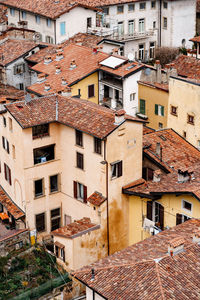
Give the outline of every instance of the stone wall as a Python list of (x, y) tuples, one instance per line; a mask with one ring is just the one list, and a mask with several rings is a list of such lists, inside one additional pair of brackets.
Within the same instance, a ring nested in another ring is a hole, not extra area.
[(11, 251), (21, 248), (24, 244), (29, 243), (30, 243), (29, 235), (29, 231), (27, 230), (20, 230), (19, 232), (12, 235), (10, 235), (10, 236), (0, 240), (0, 256), (4, 256), (8, 255)]

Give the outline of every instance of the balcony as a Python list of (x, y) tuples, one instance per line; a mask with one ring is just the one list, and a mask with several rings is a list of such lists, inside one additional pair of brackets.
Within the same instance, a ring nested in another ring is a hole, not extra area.
[(113, 31), (112, 35), (109, 37), (115, 40), (122, 41), (128, 41), (133, 40), (144, 39), (146, 38), (154, 35), (154, 30), (146, 30), (148, 31), (140, 32), (135, 32), (135, 31), (132, 33), (127, 34), (123, 33), (121, 33), (118, 31)]
[(108, 98), (103, 98), (103, 100), (100, 100), (100, 105), (104, 106), (105, 107), (117, 110), (119, 110), (123, 108), (123, 100), (122, 98), (116, 99), (112, 99), (114, 98), (106, 97)]

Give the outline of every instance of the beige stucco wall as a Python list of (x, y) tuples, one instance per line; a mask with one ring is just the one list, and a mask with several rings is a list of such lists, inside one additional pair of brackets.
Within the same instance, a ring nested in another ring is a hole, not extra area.
[[(169, 85), (169, 107), (168, 105), (169, 114), (167, 127), (172, 128), (176, 131), (183, 136), (183, 132), (186, 131), (186, 139), (195, 146), (199, 146), (197, 141), (200, 141), (200, 86), (198, 85), (181, 80), (170, 78)], [(194, 115), (194, 125), (192, 125), (187, 123), (187, 114)], [(173, 116), (175, 115), (170, 114), (171, 106), (177, 106), (178, 116)]]

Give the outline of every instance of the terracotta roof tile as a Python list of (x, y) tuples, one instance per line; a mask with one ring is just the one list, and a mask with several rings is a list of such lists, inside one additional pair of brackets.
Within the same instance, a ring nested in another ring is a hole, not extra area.
[(178, 238), (175, 238), (169, 241), (169, 245), (174, 248), (178, 247), (184, 244), (185, 243), (185, 239), (181, 237), (176, 237)]
[(92, 204), (96, 206), (100, 206), (106, 199), (106, 198), (102, 196), (102, 194), (98, 192), (94, 192), (90, 197), (88, 197), (87, 201), (88, 201)]
[(59, 236), (67, 238), (72, 238), (77, 236), (77, 234), (83, 234), (87, 232), (93, 230), (101, 228), (99, 227), (101, 226), (91, 223), (91, 222), (90, 218), (83, 218), (83, 219), (75, 221), (63, 227), (61, 227), (57, 229), (50, 233), (53, 234), (55, 236)]
[(73, 2), (69, 0), (61, 0), (57, 1), (53, 0), (33, 0), (35, 1), (29, 0), (2, 0), (0, 3), (5, 5), (5, 6), (18, 8), (33, 13), (44, 16), (48, 18), (55, 19), (59, 17), (61, 15), (68, 12), (75, 7), (80, 6), (87, 8), (94, 9), (95, 9), (93, 5), (92, 7), (88, 2), (89, 1), (79, 1)]
[(25, 216), (24, 212), (18, 208), (15, 204), (9, 197), (5, 192), (1, 186), (0, 187), (0, 202), (10, 213), (15, 219), (18, 219)]
[[(7, 109), (11, 114), (23, 128), (27, 128), (46, 123), (57, 122), (95, 136), (102, 139), (112, 132), (115, 129), (119, 126), (115, 124), (115, 112), (109, 109), (93, 103), (89, 101), (71, 97), (66, 97), (51, 95), (52, 96), (47, 96), (36, 99), (34, 99), (26, 104), (24, 101), (6, 105)], [(141, 122), (141, 120), (137, 118), (131, 117), (127, 115), (124, 117), (129, 120), (129, 119), (137, 122)]]
[(174, 68), (178, 70), (177, 71), (178, 75), (183, 77), (185, 78), (192, 79), (198, 82), (200, 82), (200, 60), (194, 57), (183, 55), (179, 55), (172, 63), (174, 64)]
[[(91, 265), (85, 267), (73, 273), (74, 276), (90, 287), (109, 300), (122, 299), (132, 299), (136, 300), (145, 299), (147, 300), (170, 299), (184, 300), (189, 299), (195, 300), (200, 298), (200, 246), (196, 243), (192, 243), (192, 231), (200, 226), (200, 220), (192, 219), (171, 229), (162, 232), (103, 259)], [(172, 257), (168, 254), (168, 245), (173, 238), (185, 239), (184, 247), (184, 251), (177, 254)], [(91, 269), (94, 268), (94, 280), (91, 280)]]
[(156, 88), (164, 91), (169, 92), (169, 87), (168, 83), (160, 83), (156, 82), (142, 81), (138, 81), (139, 84), (145, 85), (147, 86)]
[(153, 129), (147, 126), (144, 126), (143, 129), (143, 135), (148, 134), (156, 131), (154, 130), (156, 129)]

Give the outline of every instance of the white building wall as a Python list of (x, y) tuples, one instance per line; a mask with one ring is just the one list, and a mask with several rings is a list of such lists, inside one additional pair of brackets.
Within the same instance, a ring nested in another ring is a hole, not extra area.
[(93, 290), (87, 287), (86, 288), (86, 300), (102, 300), (106, 299), (102, 297), (96, 293), (95, 292), (93, 297)]
[[(87, 18), (92, 18), (92, 26), (95, 26), (96, 18), (96, 13), (94, 10), (86, 9), (82, 7), (77, 7), (73, 9), (68, 13), (61, 15), (56, 21), (56, 29), (57, 43), (61, 43), (62, 41), (67, 39), (80, 32), (85, 33), (87, 32)], [(60, 30), (60, 24), (61, 22), (65, 22), (66, 33), (65, 35), (61, 35)]]
[[(134, 116), (137, 113), (138, 109), (138, 86), (137, 81), (140, 80), (141, 72), (143, 71), (140, 71), (130, 76), (124, 80), (123, 85), (123, 96), (124, 110), (125, 110), (127, 114)], [(133, 94), (131, 93), (135, 93), (135, 100), (130, 101), (130, 94)]]

